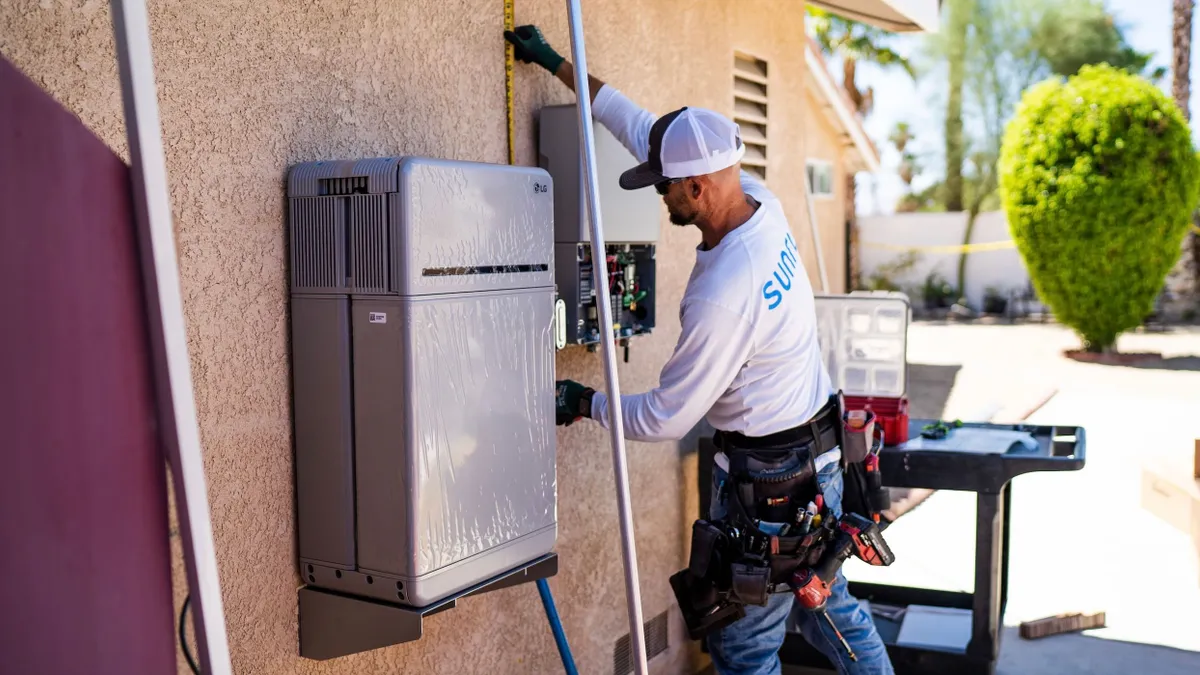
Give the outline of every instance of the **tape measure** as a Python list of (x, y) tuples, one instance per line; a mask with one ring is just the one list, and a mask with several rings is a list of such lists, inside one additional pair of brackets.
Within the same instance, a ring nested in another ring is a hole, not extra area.
[[(515, 133), (514, 110), (514, 46), (505, 39), (505, 85), (508, 165), (515, 165)], [(504, 0), (504, 31), (510, 31), (514, 30), (515, 25), (513, 0)]]

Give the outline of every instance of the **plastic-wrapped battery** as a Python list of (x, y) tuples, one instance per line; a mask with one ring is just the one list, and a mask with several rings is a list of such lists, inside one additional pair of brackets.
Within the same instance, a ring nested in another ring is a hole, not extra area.
[(292, 323), (299, 555), (308, 583), (417, 606), (427, 605), (550, 552), (556, 540), (556, 478), (554, 416), (554, 270), (552, 182), (541, 169), (410, 157), (302, 164), (289, 172), (289, 222), (292, 256)]

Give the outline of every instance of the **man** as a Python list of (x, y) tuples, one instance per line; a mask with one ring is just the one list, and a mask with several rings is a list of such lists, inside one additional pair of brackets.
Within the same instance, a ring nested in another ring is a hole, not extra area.
[[(662, 370), (659, 386), (648, 393), (620, 396), (627, 438), (650, 441), (680, 439), (704, 416), (729, 442), (723, 449), (781, 446), (754, 443), (779, 438), (806, 439), (804, 448), (821, 446), (816, 419), (828, 420), (833, 389), (818, 344), (813, 294), (780, 202), (763, 184), (739, 169), (744, 150), (737, 125), (716, 112), (687, 106), (657, 119), (596, 77), (588, 78), (594, 116), (642, 163), (621, 175), (620, 186), (629, 190), (653, 187), (661, 195), (674, 225), (696, 225), (703, 238), (680, 308), (681, 334), (675, 351)], [(887, 674), (893, 671), (872, 619), (849, 594), (840, 571), (827, 605), (828, 614), (858, 658), (851, 661), (828, 621), (793, 607), (793, 595), (785, 589), (770, 595), (766, 606), (747, 605), (745, 617), (708, 636), (708, 646), (718, 673), (742, 675), (780, 673), (779, 651), (791, 613), (804, 636), (846, 674)], [(523, 26), (505, 34), (520, 61), (539, 64), (574, 90), (574, 68), (548, 44), (535, 26)], [(574, 381), (557, 382), (558, 424), (589, 416), (607, 427), (609, 402), (604, 394)], [(828, 506), (840, 515), (843, 479), (836, 441), (815, 457), (816, 482)], [(719, 454), (713, 484), (728, 479), (729, 456)], [(721, 518), (722, 500), (715, 497), (713, 518)]]

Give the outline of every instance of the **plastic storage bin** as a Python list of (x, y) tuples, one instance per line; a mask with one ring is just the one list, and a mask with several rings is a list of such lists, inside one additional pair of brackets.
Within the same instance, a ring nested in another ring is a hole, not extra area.
[(907, 332), (911, 311), (907, 296), (888, 292), (845, 295), (819, 295), (815, 297), (819, 339), (824, 362), (835, 387), (845, 394), (847, 407), (872, 410), (879, 419), (887, 446), (908, 440), (907, 363), (906, 356)]

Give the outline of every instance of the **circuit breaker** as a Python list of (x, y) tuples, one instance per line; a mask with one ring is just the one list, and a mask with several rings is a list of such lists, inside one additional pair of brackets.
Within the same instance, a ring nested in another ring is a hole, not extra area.
[[(619, 174), (639, 163), (602, 124), (593, 124), (598, 187), (606, 246), (605, 260), (594, 260), (590, 246), (591, 234), (578, 133), (578, 112), (574, 104), (542, 107), (539, 116), (539, 164), (553, 177), (555, 188), (555, 256), (557, 292), (564, 306), (562, 328), (565, 344), (594, 346), (600, 342), (599, 302), (608, 302), (613, 309), (614, 337), (626, 343), (629, 338), (650, 333), (655, 325), (655, 252), (662, 214), (661, 198), (652, 189), (629, 191), (619, 188)], [(604, 299), (597, 297), (598, 274), (608, 274), (610, 297)]]
[(416, 607), (428, 605), (551, 551), (556, 539), (556, 480), (554, 414), (554, 304), (553, 181), (545, 170), (414, 157), (301, 163), (288, 174), (296, 494), (300, 572), (309, 585)]

